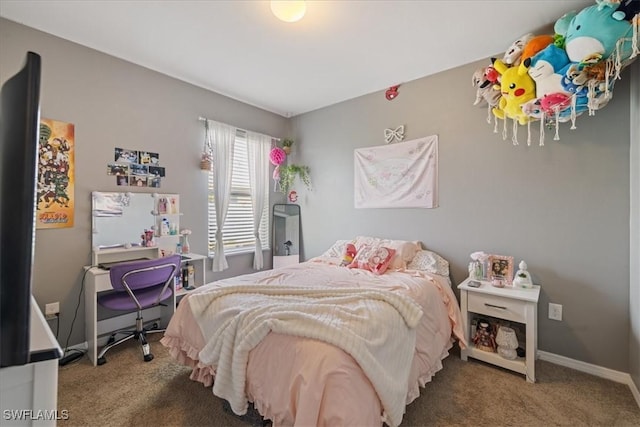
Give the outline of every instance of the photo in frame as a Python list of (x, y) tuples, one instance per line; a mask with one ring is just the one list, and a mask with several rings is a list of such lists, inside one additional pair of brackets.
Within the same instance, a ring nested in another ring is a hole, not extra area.
[(513, 279), (514, 259), (512, 256), (495, 255), (491, 254), (488, 258), (488, 279), (492, 280), (495, 278), (502, 278), (510, 285)]

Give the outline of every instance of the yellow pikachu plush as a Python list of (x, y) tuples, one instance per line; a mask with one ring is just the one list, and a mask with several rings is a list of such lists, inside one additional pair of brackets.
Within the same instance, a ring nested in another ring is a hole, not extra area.
[(518, 66), (509, 67), (497, 58), (492, 66), (501, 74), (501, 83), (500, 88), (502, 95), (498, 106), (492, 110), (494, 115), (501, 119), (510, 118), (518, 120), (519, 124), (523, 125), (530, 121), (531, 117), (522, 110), (521, 106), (527, 102), (536, 98), (535, 82), (528, 73), (528, 68), (523, 63)]

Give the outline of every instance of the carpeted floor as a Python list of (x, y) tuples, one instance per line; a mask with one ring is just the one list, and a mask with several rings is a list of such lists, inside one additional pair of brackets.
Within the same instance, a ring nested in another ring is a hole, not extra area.
[[(462, 362), (455, 352), (444, 361), (444, 367), (422, 391), (421, 396), (408, 406), (401, 426), (636, 426), (640, 426), (640, 410), (627, 386), (542, 361), (536, 361), (536, 384), (527, 383), (521, 375), (476, 361)], [(160, 343), (151, 342), (155, 358), (152, 362), (144, 363), (136, 343), (132, 341), (109, 352), (107, 365), (93, 367), (86, 356), (79, 361), (60, 368), (59, 377), (58, 410), (69, 410), (69, 420), (59, 422), (60, 426), (223, 426), (235, 427), (262, 426), (262, 420), (255, 410), (242, 417), (232, 414), (223, 401), (212, 394), (211, 389), (189, 380), (189, 369), (174, 363)]]

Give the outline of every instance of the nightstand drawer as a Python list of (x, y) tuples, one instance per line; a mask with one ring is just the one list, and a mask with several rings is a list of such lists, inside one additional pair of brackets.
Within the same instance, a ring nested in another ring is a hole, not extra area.
[(472, 292), (468, 292), (468, 311), (513, 321), (525, 323), (525, 309), (526, 303), (522, 301), (491, 295)]

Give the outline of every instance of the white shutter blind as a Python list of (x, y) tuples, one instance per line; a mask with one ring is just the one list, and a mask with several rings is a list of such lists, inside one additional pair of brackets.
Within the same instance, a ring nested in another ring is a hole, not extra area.
[[(247, 141), (243, 135), (237, 135), (234, 147), (234, 154), (231, 197), (225, 223), (223, 227), (223, 241), (226, 253), (253, 252), (255, 248), (255, 239), (253, 233), (252, 202), (250, 192), (250, 186), (248, 166)], [(213, 173), (209, 171), (208, 187), (209, 191), (208, 208), (208, 245), (209, 255), (212, 256), (215, 248), (216, 216), (213, 193)], [(259, 231), (263, 249), (269, 249), (270, 245), (269, 230), (269, 204), (265, 204)], [(264, 197), (268, 200), (268, 190)]]

